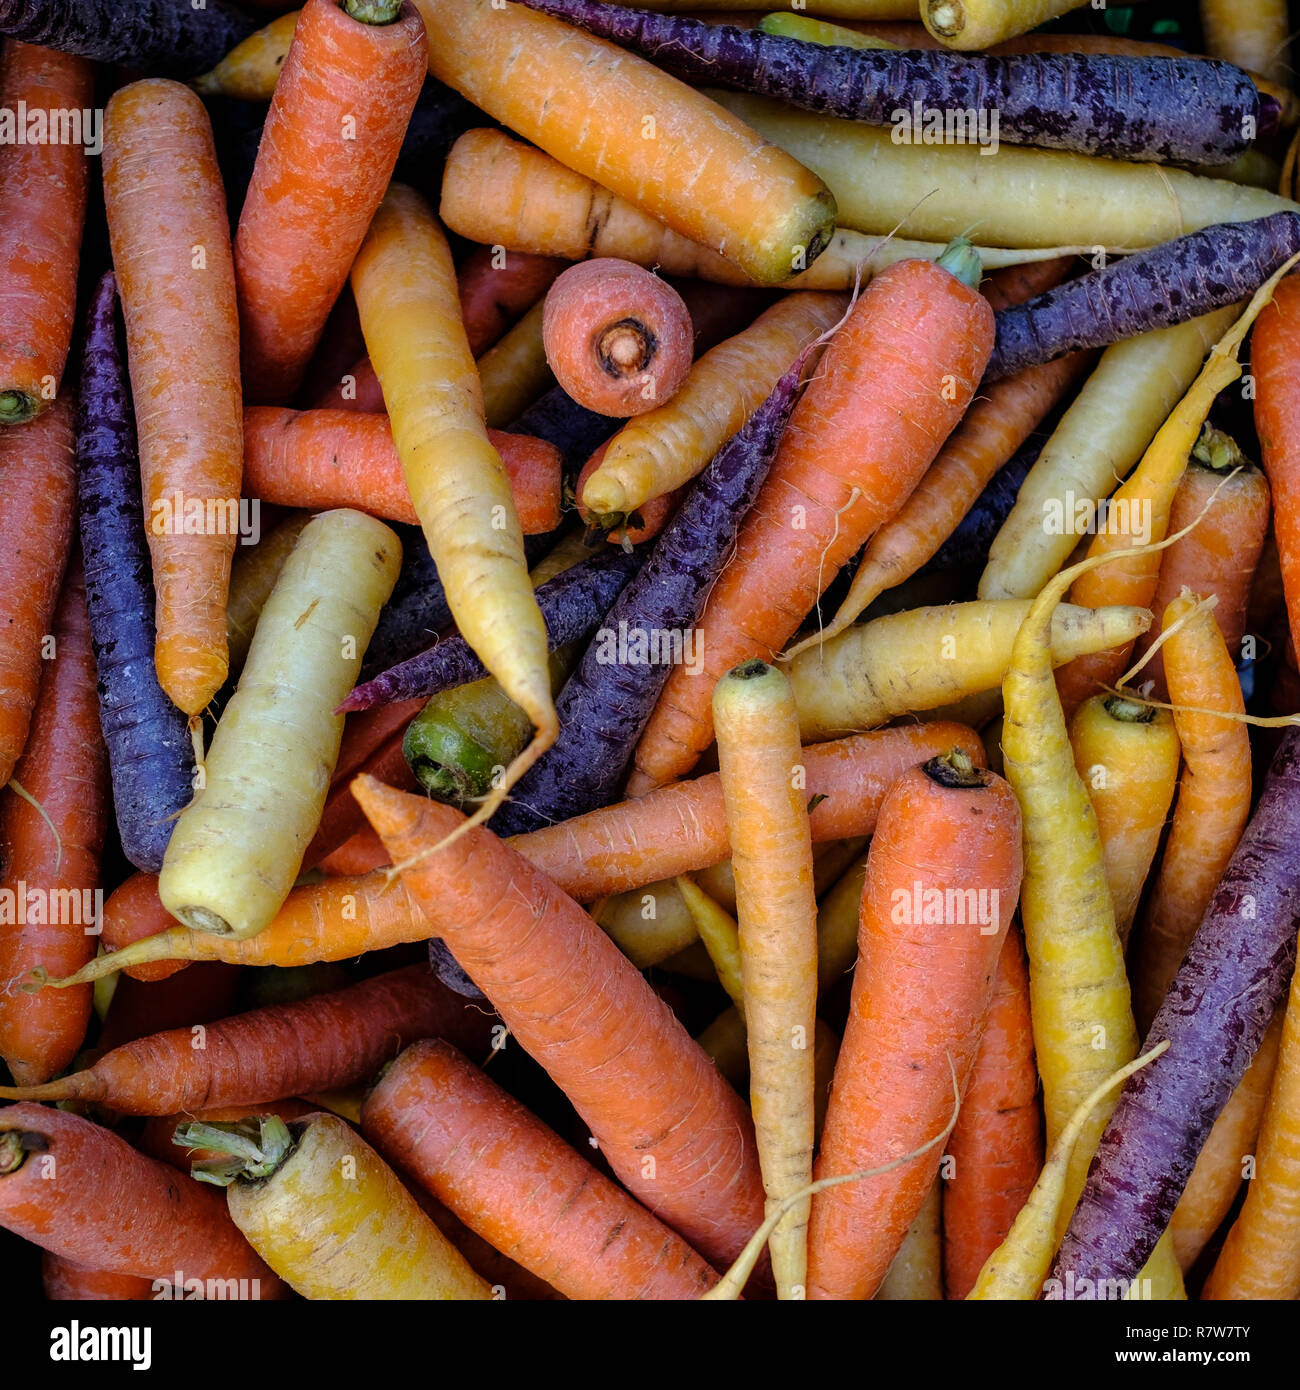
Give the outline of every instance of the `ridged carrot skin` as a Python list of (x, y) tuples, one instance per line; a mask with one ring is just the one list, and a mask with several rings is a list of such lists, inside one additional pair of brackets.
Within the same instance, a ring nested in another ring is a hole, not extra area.
[(5, 638), (0, 644), (0, 786), (6, 785), (25, 746), (41, 677), (42, 647), (54, 613), (75, 526), (75, 477), (72, 403), (65, 397), (28, 426), (0, 431), (0, 531), (8, 540), (0, 549), (0, 626)]
[(368, 1096), (362, 1111), (362, 1133), (387, 1159), (416, 1180), (490, 1242), (571, 1299), (604, 1300), (695, 1299), (714, 1284), (717, 1274), (687, 1245), (446, 1042), (431, 1039), (409, 1047), (386, 1072)]
[[(10, 788), (0, 792), (0, 855), (5, 893), (26, 903), (25, 922), (11, 921), (0, 932), (0, 980), (11, 981), (41, 963), (63, 975), (75, 971), (95, 954), (96, 928), (93, 893), (100, 881), (100, 858), (109, 817), (107, 756), (99, 729), (95, 671), (80, 558), (68, 572), (53, 627), (54, 655), (46, 661), (27, 747), (14, 777), (45, 814)], [(92, 1006), (88, 987), (32, 994), (8, 988), (0, 996), (0, 1052), (18, 1084), (42, 1083), (69, 1065), (83, 1044)]]
[[(74, 322), (79, 253), (86, 207), (89, 156), (83, 143), (74, 143), (60, 113), (74, 112), (78, 126), (90, 113), (93, 82), (92, 67), (85, 59), (8, 40), (0, 57), (0, 107), (22, 120), (20, 104), (26, 108), (23, 136), (33, 129), (36, 118), (49, 122), (48, 138), (17, 143), (11, 134), (0, 149), (0, 426), (22, 423), (47, 408), (56, 395), (65, 365)], [(91, 131), (82, 130), (83, 141), (90, 140)]]
[[(104, 192), (112, 252), (123, 307), (157, 607), (156, 667), (163, 690), (186, 714), (199, 714), (220, 688), (228, 671), (224, 607), (237, 531), (229, 522), (240, 495), (242, 459), (241, 398), (235, 282), (224, 194), (208, 116), (198, 96), (175, 82), (149, 79), (118, 90), (104, 111)], [(180, 507), (204, 507), (204, 534), (184, 534)]]
[(296, 390), (395, 166), (406, 125), (420, 92), (427, 66), (423, 23), (409, 2), (394, 23), (372, 24), (352, 18), (337, 0), (306, 0), (275, 88), (233, 245), (240, 312), (240, 344), (245, 396), (250, 402), (288, 402)]

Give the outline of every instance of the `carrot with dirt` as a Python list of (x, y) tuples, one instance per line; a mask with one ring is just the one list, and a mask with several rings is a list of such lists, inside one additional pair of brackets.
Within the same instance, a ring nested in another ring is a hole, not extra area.
[[(488, 0), (416, 0), (428, 34), (430, 72), (507, 127), (588, 178), (598, 180), (683, 235), (721, 254), (762, 283), (780, 283), (817, 257), (830, 236), (835, 220), (834, 203), (817, 177), (700, 94), (633, 54), (521, 6), (496, 11)], [(600, 130), (589, 121), (593, 105), (604, 113)], [(609, 131), (625, 132), (611, 142)]]
[(46, 1106), (20, 1103), (0, 1110), (0, 1226), (65, 1260), (112, 1274), (152, 1280), (180, 1269), (193, 1278), (247, 1279), (263, 1299), (284, 1296), (280, 1282), (250, 1247), (230, 1220), (219, 1197), (196, 1184), (177, 1182), (174, 1170), (136, 1151), (111, 1131), (77, 1115)]
[(583, 1158), (445, 1041), (431, 1040), (412, 1045), (389, 1067), (367, 1098), (361, 1115), (362, 1133), (395, 1167), (411, 1176), (499, 1250), (503, 1250), (570, 1299), (694, 1299), (713, 1285), (717, 1276), (695, 1251)]
[(287, 402), (296, 391), (390, 178), (425, 75), (426, 47), (421, 18), (400, 0), (306, 0), (276, 84), (233, 243), (240, 311), (240, 342), (245, 398), (252, 402)]
[(957, 1121), (946, 1148), (953, 1168), (943, 1187), (943, 1265), (945, 1296), (950, 1299), (966, 1299), (990, 1255), (1001, 1245), (1034, 1188), (1044, 1161), (1041, 1117), (1037, 1100), (1038, 1077), (1034, 1062), (1028, 971), (1019, 931), (1011, 929), (1006, 936), (998, 964), (988, 1016)]
[[(966, 1086), (990, 1003), (996, 964), (1015, 906), (1021, 879), (1020, 814), (1010, 786), (976, 766), (958, 749), (906, 772), (886, 796), (868, 857), (859, 928), (859, 958), (815, 1175), (820, 1180), (910, 1153), (940, 1129), (951, 1108), (952, 1091)], [(829, 1187), (813, 1196), (808, 1249), (808, 1298), (869, 1298), (875, 1293), (937, 1175), (941, 1155), (937, 1147), (870, 1182)]]
[[(96, 678), (80, 559), (70, 566), (52, 628), (54, 654), (46, 661), (27, 747), (15, 770), (14, 781), (27, 795), (21, 797), (12, 785), (0, 792), (0, 910), (8, 924), (0, 937), (0, 979), (11, 982), (41, 962), (63, 974), (73, 973), (94, 956), (97, 921), (95, 898), (108, 819), (108, 763), (99, 726)], [(0, 1053), (18, 1085), (40, 1084), (68, 1066), (84, 1043), (92, 1007), (88, 987), (33, 995), (9, 988), (0, 993)]]
[(1086, 785), (1097, 823), (1103, 860), (1121, 946), (1126, 947), (1137, 907), (1161, 838), (1177, 783), (1180, 761), (1180, 741), (1170, 712), (1146, 705), (1140, 696), (1131, 697), (1122, 691), (1114, 695), (1097, 695), (1082, 703), (1071, 718), (1069, 732), (1077, 772)]
[[(230, 567), (236, 541), (242, 462), (241, 399), (235, 282), (224, 196), (208, 116), (198, 96), (175, 82), (149, 79), (119, 89), (105, 108), (103, 166), (105, 203), (114, 264), (125, 321), (131, 385), (135, 405), (145, 513), (156, 596), (156, 665), (159, 682), (171, 701), (191, 717), (200, 713), (223, 684), (228, 670), (224, 617)], [(195, 508), (202, 524), (194, 530)]]
[(1252, 797), (1252, 759), (1247, 727), (1240, 720), (1246, 709), (1237, 674), (1211, 609), (1186, 588), (1165, 610), (1163, 651), (1174, 721), (1185, 766), (1179, 787), (1177, 804), (1156, 879), (1134, 947), (1131, 966), (1135, 1014), (1140, 1028), (1147, 1029), (1165, 997), (1247, 823)]
[[(353, 266), (351, 281), (372, 363), (381, 382), (405, 482), (461, 635), (533, 723), (535, 736), (476, 814), (478, 820), (489, 818), (517, 780), (555, 740), (559, 729), (551, 692), (545, 625), (528, 579), (521, 530), (500, 457), (487, 439), (478, 380), (460, 316), (450, 252), (430, 209), (414, 191), (394, 184), (385, 196)], [(438, 46), (438, 34), (431, 30), (431, 51)]]
[(0, 550), (0, 623), (6, 638), (0, 645), (0, 788), (8, 783), (26, 743), (41, 680), (44, 644), (54, 615), (75, 526), (74, 410), (65, 396), (31, 424), (19, 430), (0, 430), (0, 529), (10, 539)]
[[(813, 1053), (809, 1044), (815, 1029), (817, 985), (816, 917), (811, 840), (805, 794), (799, 787), (800, 745), (793, 695), (783, 674), (762, 662), (749, 661), (730, 671), (714, 688), (713, 709), (719, 749), (720, 778), (736, 877), (739, 944), (750, 1067), (750, 1099), (769, 1216), (778, 1204), (810, 1183), (813, 1157)], [(802, 1298), (806, 1281), (808, 1203), (791, 1207), (772, 1233), (769, 1244), (779, 1299)]]
[(442, 1035), (486, 1041), (488, 1016), (471, 1011), (434, 979), (424, 964), (388, 972), (339, 990), (291, 1003), (255, 1009), (204, 1025), (204, 1047), (196, 1047), (192, 1027), (180, 1027), (146, 1036), (101, 1054), (90, 1067), (39, 1086), (0, 1088), (4, 1099), (94, 1101), (125, 1114), (160, 1115), (230, 1104), (252, 1103), (347, 1086), (369, 1078), (404, 1045), (419, 1038)]
[[(824, 353), (817, 374), (796, 407), (766, 481), (738, 536), (736, 556), (713, 587), (699, 625), (705, 668), (698, 676), (674, 669), (637, 749), (635, 790), (641, 792), (687, 773), (713, 736), (708, 700), (720, 675), (749, 657), (771, 658), (785, 644), (841, 566), (902, 505), (973, 398), (992, 340), (992, 309), (972, 287), (980, 273), (967, 242), (959, 238), (938, 263), (916, 260), (897, 263), (871, 282)], [(847, 431), (864, 441), (862, 449), (846, 452), (841, 445)]]
[(186, 926), (220, 935), (255, 936), (274, 918), (293, 884), (306, 849), (319, 824), (331, 773), (339, 754), (344, 721), (334, 708), (354, 683), (380, 609), (393, 588), (400, 561), (400, 543), (387, 526), (356, 511), (332, 511), (316, 516), (303, 530), (261, 614), (238, 689), (223, 712), (205, 762), (203, 787), (176, 822), (159, 875), (162, 903)]
[(193, 1177), (226, 1188), (230, 1216), (249, 1243), (288, 1284), (304, 1297), (315, 1300), (491, 1300), (492, 1291), (442, 1233), (378, 1155), (342, 1118), (319, 1112), (287, 1124), (275, 1115), (228, 1123), (190, 1122), (177, 1128), (176, 1143), (218, 1151), (221, 1157), (194, 1164)]
[(81, 57), (7, 40), (0, 55), (0, 106), (20, 123), (17, 142), (12, 131), (0, 151), (0, 427), (24, 423), (47, 408), (59, 390), (74, 325), (79, 252), (85, 218), (91, 131), (80, 126), (92, 113), (93, 67)]
[[(1195, 528), (1162, 555), (1156, 589), (1151, 604), (1153, 624), (1134, 649), (1135, 660), (1143, 657), (1161, 631), (1165, 609), (1186, 588), (1218, 600), (1212, 612), (1233, 661), (1240, 659), (1252, 582), (1269, 529), (1270, 502), (1268, 484), (1262, 472), (1243, 457), (1233, 441), (1208, 425), (1197, 444), (1170, 508), (1169, 530), (1179, 532), (1196, 522)], [(1157, 698), (1166, 697), (1163, 648), (1142, 669), (1142, 683), (1151, 682)]]
[(479, 245), (472, 250), (457, 267), (457, 287), (469, 348), (476, 358), (481, 356), (533, 307), (542, 300), (556, 278), (566, 267), (566, 263), (558, 257), (538, 256), (494, 246)]
[(379, 833), (414, 900), (475, 984), (485, 992), (520, 1045), (549, 1072), (582, 1116), (621, 1183), (708, 1259), (731, 1259), (762, 1219), (762, 1188), (751, 1123), (744, 1105), (637, 970), (573, 900), (508, 846), (479, 826), (449, 840), (437, 854), (425, 854), (467, 823), (451, 808), (359, 778), (353, 791)]

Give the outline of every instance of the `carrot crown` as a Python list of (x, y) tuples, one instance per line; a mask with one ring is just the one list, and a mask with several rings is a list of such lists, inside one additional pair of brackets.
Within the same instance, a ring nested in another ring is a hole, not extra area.
[(222, 1187), (229, 1186), (237, 1180), (248, 1182), (262, 1180), (273, 1175), (293, 1151), (295, 1143), (289, 1129), (277, 1115), (267, 1115), (234, 1122), (212, 1123), (193, 1121), (176, 1126), (172, 1142), (187, 1148), (212, 1150), (225, 1156), (194, 1163), (191, 1170), (193, 1178)]
[(1112, 695), (1103, 700), (1103, 706), (1110, 717), (1122, 723), (1150, 723), (1155, 719), (1156, 708), (1143, 702), (1118, 695)]
[(37, 1133), (13, 1129), (0, 1133), (0, 1177), (14, 1172), (21, 1168), (30, 1151), (46, 1149), (48, 1145), (44, 1136)]
[(991, 778), (987, 772), (976, 767), (969, 755), (963, 749), (954, 747), (947, 753), (931, 759), (924, 764), (922, 770), (935, 783), (948, 789), (975, 789), (987, 787)]
[(1234, 439), (1207, 423), (1192, 451), (1192, 458), (1204, 466), (1216, 472), (1227, 472), (1235, 468), (1248, 468), (1252, 466)]
[(350, 17), (368, 25), (379, 26), (393, 23), (399, 15), (404, 0), (345, 0), (343, 8)]
[(963, 235), (952, 239), (938, 259), (936, 264), (947, 271), (969, 288), (977, 289), (983, 274), (983, 264), (971, 241)]

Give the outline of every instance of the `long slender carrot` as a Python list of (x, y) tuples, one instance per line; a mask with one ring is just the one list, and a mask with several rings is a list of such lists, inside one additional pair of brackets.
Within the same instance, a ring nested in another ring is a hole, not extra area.
[[(46, 409), (56, 396), (67, 357), (74, 322), (79, 252), (86, 207), (90, 130), (81, 126), (92, 114), (93, 67), (84, 58), (9, 40), (0, 55), (0, 106), (21, 124), (22, 133), (0, 145), (0, 425), (20, 424)], [(46, 130), (46, 138), (32, 139), (29, 131)]]
[(715, 1283), (715, 1272), (689, 1247), (448, 1044), (433, 1040), (414, 1044), (398, 1057), (368, 1096), (362, 1114), (362, 1131), (387, 1159), (421, 1183), (481, 1235), (572, 1299), (693, 1299)]
[(114, 263), (125, 319), (130, 373), (138, 433), (146, 518), (157, 604), (155, 661), (162, 689), (186, 714), (199, 714), (222, 685), (228, 668), (224, 614), (230, 567), (236, 541), (242, 458), (241, 403), (235, 282), (224, 195), (207, 112), (195, 93), (173, 81), (150, 79), (121, 88), (109, 101), (104, 115), (104, 194)]
[(946, 1150), (954, 1167), (943, 1188), (944, 1297), (964, 1300), (988, 1258), (1002, 1243), (1033, 1188), (1043, 1164), (1044, 1155), (1030, 1012), (1028, 970), (1020, 934), (1014, 929), (1007, 933), (998, 963), (989, 1013), (958, 1118)]
[[(725, 675), (714, 688), (713, 709), (718, 736), (720, 776), (736, 879), (739, 944), (750, 1067), (750, 1097), (769, 1216), (777, 1205), (811, 1182), (814, 1135), (813, 1039), (817, 996), (816, 904), (811, 841), (805, 797), (800, 788), (801, 749), (793, 694), (784, 675), (762, 662), (750, 660)], [(788, 1209), (769, 1241), (779, 1299), (803, 1298), (806, 1281), (808, 1202)]]
[[(549, 1071), (585, 1120), (619, 1180), (708, 1259), (733, 1259), (762, 1218), (762, 1189), (751, 1123), (745, 1107), (665, 1004), (585, 912), (543, 875), (483, 828), (477, 828), (403, 870), (403, 882), (462, 966), (488, 996), (520, 1044)], [(399, 867), (465, 823), (459, 811), (358, 778), (354, 792)]]
[[(1020, 813), (1009, 785), (955, 751), (908, 771), (887, 795), (869, 854), (860, 915), (858, 964), (816, 1171), (819, 1180), (909, 1153), (942, 1127), (954, 1085), (965, 1088), (988, 1010), (996, 967), (1021, 880)], [(808, 1296), (819, 1299), (872, 1297), (939, 1171), (940, 1153), (936, 1148), (877, 1179), (825, 1189), (813, 1198), (809, 1237)]]
[(21, 430), (0, 430), (0, 530), (10, 541), (0, 549), (0, 624), (6, 636), (0, 647), (0, 786), (7, 784), (27, 741), (41, 676), (42, 649), (53, 617), (75, 525), (75, 485), (73, 409), (65, 397), (37, 420)]
[(91, 1067), (35, 1088), (0, 1088), (5, 1099), (97, 1100), (127, 1114), (165, 1114), (229, 1104), (264, 1101), (348, 1085), (368, 1078), (408, 1041), (445, 1032), (486, 1045), (487, 1017), (474, 1012), (437, 982), (424, 964), (392, 971), (340, 990), (288, 1004), (257, 1009), (212, 1023), (198, 1033), (188, 1026), (161, 1032), (123, 1045), (99, 1057)]
[[(352, 268), (352, 283), (371, 360), (381, 382), (406, 483), (460, 632), (509, 696), (527, 713), (537, 732), (476, 815), (481, 821), (493, 813), (513, 784), (553, 742), (559, 731), (551, 690), (546, 632), (528, 577), (520, 528), (500, 458), (486, 438), (478, 380), (461, 322), (449, 249), (427, 205), (412, 190), (393, 184), (386, 195)], [(431, 53), (439, 42), (437, 30), (431, 30)]]
[(191, 1278), (246, 1279), (263, 1299), (283, 1296), (284, 1288), (231, 1223), (220, 1197), (197, 1184), (178, 1182), (172, 1169), (142, 1155), (110, 1131), (72, 1113), (34, 1104), (19, 1104), (0, 1110), (0, 1225), (64, 1259), (118, 1275), (170, 1279), (178, 1269)]
[(330, 0), (306, 0), (275, 87), (233, 245), (240, 311), (240, 340), (245, 396), (250, 401), (287, 402), (296, 390), (390, 178), (425, 75), (426, 45), (420, 16), (399, 0), (361, 6)]
[(1178, 738), (1185, 764), (1172, 823), (1155, 882), (1134, 947), (1131, 969), (1135, 1017), (1144, 1033), (1164, 999), (1248, 820), (1252, 793), (1252, 762), (1248, 729), (1238, 720), (1199, 711), (1222, 711), (1225, 716), (1244, 714), (1244, 701), (1234, 665), (1210, 609), (1198, 608), (1197, 596), (1186, 590), (1165, 609), (1164, 629), (1172, 634), (1162, 649)]
[[(108, 817), (107, 757), (100, 731), (95, 668), (87, 613), (84, 579), (78, 557), (67, 576), (53, 627), (54, 652), (45, 667), (28, 745), (14, 775), (31, 800), (20, 797), (11, 786), (0, 793), (0, 860), (3, 864), (0, 916), (9, 922), (0, 935), (0, 979), (10, 981), (41, 962), (63, 974), (74, 972), (93, 956), (96, 929), (95, 893)], [(0, 994), (0, 1052), (19, 1085), (41, 1083), (68, 1065), (83, 1044), (92, 1005), (89, 988), (34, 995), (8, 989)]]
[[(738, 538), (736, 557), (713, 588), (699, 626), (704, 646), (704, 671), (688, 678), (683, 667), (673, 671), (636, 751), (637, 791), (670, 781), (688, 772), (712, 736), (709, 704), (713, 685), (723, 672), (753, 655), (768, 659), (784, 645), (840, 567), (904, 502), (971, 401), (992, 344), (993, 312), (969, 284), (976, 275), (966, 242), (958, 240), (938, 263), (916, 260), (895, 264), (872, 281), (825, 352), (818, 372), (796, 407), (772, 468)], [(863, 441), (862, 448), (846, 452), (842, 442), (849, 433)]]

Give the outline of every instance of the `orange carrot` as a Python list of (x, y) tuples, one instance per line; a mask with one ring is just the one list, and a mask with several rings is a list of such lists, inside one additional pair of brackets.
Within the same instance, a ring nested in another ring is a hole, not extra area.
[[(366, 826), (365, 818), (351, 793), (350, 778), (334, 780), (318, 828), (304, 855), (302, 863), (304, 870), (314, 867)], [(416, 790), (418, 786), (403, 753), (404, 730), (395, 732), (356, 769), (356, 773), (364, 773), (403, 790)]]
[(1074, 257), (1062, 256), (1054, 259), (1004, 267), (993, 272), (981, 283), (980, 290), (996, 312), (1022, 303), (1052, 288), (1061, 282), (1077, 262)]
[(343, 375), (312, 403), (312, 409), (345, 410), (362, 413), (384, 413), (385, 407), (382, 390), (368, 355), (362, 355)]
[[(47, 408), (58, 391), (73, 331), (79, 257), (86, 204), (89, 154), (82, 142), (90, 139), (90, 131), (81, 129), (82, 113), (91, 114), (94, 68), (84, 58), (9, 40), (0, 56), (0, 106), (19, 122), (22, 132), (16, 142), (12, 132), (0, 148), (0, 425), (21, 424)], [(49, 123), (48, 138), (32, 140), (29, 132), (37, 121)]]
[[(979, 272), (966, 242), (958, 240), (938, 263), (909, 259), (887, 269), (872, 281), (827, 349), (817, 373), (796, 408), (764, 486), (738, 537), (736, 557), (715, 584), (700, 622), (705, 670), (687, 679), (684, 667), (673, 671), (637, 749), (631, 795), (683, 776), (712, 738), (709, 699), (718, 676), (749, 656), (770, 659), (788, 640), (842, 564), (902, 505), (971, 401), (993, 344), (993, 313), (969, 284)], [(845, 438), (862, 440), (862, 448), (845, 449)]]
[(335, 876), (362, 875), (391, 863), (388, 853), (381, 840), (371, 827), (367, 825), (318, 862), (323, 874)]
[(362, 1112), (362, 1132), (389, 1161), (412, 1176), (497, 1249), (507, 1252), (570, 1299), (694, 1299), (711, 1287), (717, 1276), (700, 1256), (447, 1043), (434, 1040), (414, 1044), (399, 1057), (368, 1096)]
[[(176, 928), (177, 922), (162, 905), (157, 892), (157, 875), (138, 871), (122, 883), (105, 901), (101, 925), (100, 942), (107, 953), (115, 953), (140, 940)], [(168, 959), (126, 967), (124, 973), (141, 982), (158, 982), (186, 967), (187, 961)]]
[[(563, 1089), (596, 1138), (602, 1153), (623, 1185), (708, 1259), (733, 1260), (762, 1219), (763, 1197), (752, 1125), (744, 1104), (640, 973), (575, 902), (494, 835), (481, 827), (472, 829), (403, 870), (406, 887), (466, 972), (495, 1005), (514, 1037)], [(454, 809), (359, 778), (353, 791), (398, 866), (449, 836), (466, 819)]]
[(502, 247), (476, 246), (461, 263), (457, 271), (457, 283), (462, 315), (471, 352), (477, 357), (493, 345), (513, 323), (542, 298), (567, 263), (559, 258), (507, 251)]
[[(1021, 823), (1016, 797), (1005, 782), (955, 752), (907, 772), (887, 795), (868, 857), (849, 1020), (842, 1040), (815, 1176), (819, 1179), (872, 1167), (913, 1151), (941, 1130), (952, 1105), (953, 1088), (965, 1089), (989, 1008), (997, 962), (1019, 891), (1021, 872)], [(808, 1298), (869, 1298), (874, 1294), (936, 1177), (941, 1155), (936, 1147), (890, 1172), (865, 1182), (830, 1187), (814, 1195), (809, 1233)]]
[(486, 1015), (470, 1020), (466, 1002), (440, 985), (423, 964), (379, 975), (347, 988), (288, 1004), (257, 1009), (206, 1025), (201, 1048), (191, 1027), (183, 1027), (145, 1037), (101, 1055), (91, 1067), (35, 1088), (0, 1088), (0, 1098), (98, 1101), (126, 1114), (165, 1114), (221, 1105), (264, 1101), (343, 1086), (369, 1078), (407, 1042), (449, 1030), (454, 1034), (486, 1037)]
[[(312, 509), (352, 507), (386, 519), (413, 524), (417, 521), (387, 415), (328, 409), (301, 411), (272, 407), (252, 407), (244, 412), (245, 489), (265, 501)], [(488, 439), (501, 455), (524, 534), (544, 534), (560, 524), (562, 458), (556, 446), (532, 437), (488, 430)]]
[(943, 1190), (944, 1282), (947, 1299), (965, 1299), (986, 1261), (1002, 1242), (1034, 1186), (1044, 1161), (1042, 1122), (1037, 1101), (1038, 1078), (1034, 1063), (1027, 966), (1020, 934), (1013, 929), (1007, 933), (999, 960), (988, 1016), (959, 1115), (947, 1148), (953, 1170)]
[[(242, 456), (241, 401), (235, 285), (224, 193), (207, 112), (195, 93), (175, 82), (151, 78), (120, 89), (109, 102), (104, 115), (104, 194), (113, 258), (124, 314), (157, 608), (155, 661), (161, 686), (175, 704), (191, 716), (201, 712), (223, 683), (228, 667), (224, 609), (235, 542)], [(203, 518), (197, 535), (190, 525), (195, 507)]]
[(42, 1282), (45, 1299), (49, 1301), (142, 1301), (154, 1299), (157, 1292), (155, 1281), (144, 1277), (87, 1268), (47, 1251), (42, 1252)]
[[(52, 653), (45, 666), (27, 748), (15, 771), (15, 780), (32, 800), (21, 798), (11, 786), (0, 793), (0, 860), (3, 864), (0, 918), (9, 922), (0, 933), (0, 980), (10, 981), (41, 963), (61, 974), (71, 974), (93, 956), (96, 930), (95, 894), (108, 815), (108, 767), (99, 721), (96, 669), (91, 643), (84, 579), (79, 556), (69, 571), (54, 622)], [(67, 1066), (83, 1044), (91, 1009), (90, 989), (33, 994), (7, 989), (0, 993), (0, 1052), (18, 1084), (39, 1084)]]
[[(648, 499), (622, 518), (622, 524), (615, 525), (606, 531), (608, 543), (635, 546), (658, 535), (676, 510), (683, 496), (683, 489), (675, 489), (667, 493)], [(575, 494), (580, 498), (587, 481), (602, 466), (613, 439), (602, 444), (588, 459), (580, 471), (574, 487)], [(590, 528), (603, 528), (609, 516), (593, 513), (580, 503), (578, 509), (582, 519)]]
[(344, 732), (330, 785), (346, 784), (372, 755), (395, 734), (403, 731), (414, 716), (420, 712), (425, 702), (418, 698), (349, 714), (346, 719)]
[(357, 19), (337, 0), (306, 0), (276, 84), (233, 244), (240, 312), (240, 340), (245, 396), (251, 401), (286, 403), (295, 393), (390, 178), (425, 75), (426, 47), (422, 21), (409, 5), (368, 6), (378, 19)]
[(72, 404), (65, 398), (28, 427), (0, 432), (0, 530), (8, 540), (0, 549), (0, 628), (5, 634), (0, 646), (0, 787), (7, 783), (25, 745), (41, 678), (42, 649), (53, 617), (75, 525)]
[(256, 1280), (261, 1298), (283, 1297), (283, 1285), (250, 1248), (229, 1217), (223, 1196), (197, 1183), (178, 1182), (173, 1170), (142, 1155), (106, 1129), (76, 1115), (45, 1106), (22, 1104), (0, 1110), (0, 1225), (68, 1261), (116, 1274), (152, 1279), (182, 1270), (187, 1277)]

